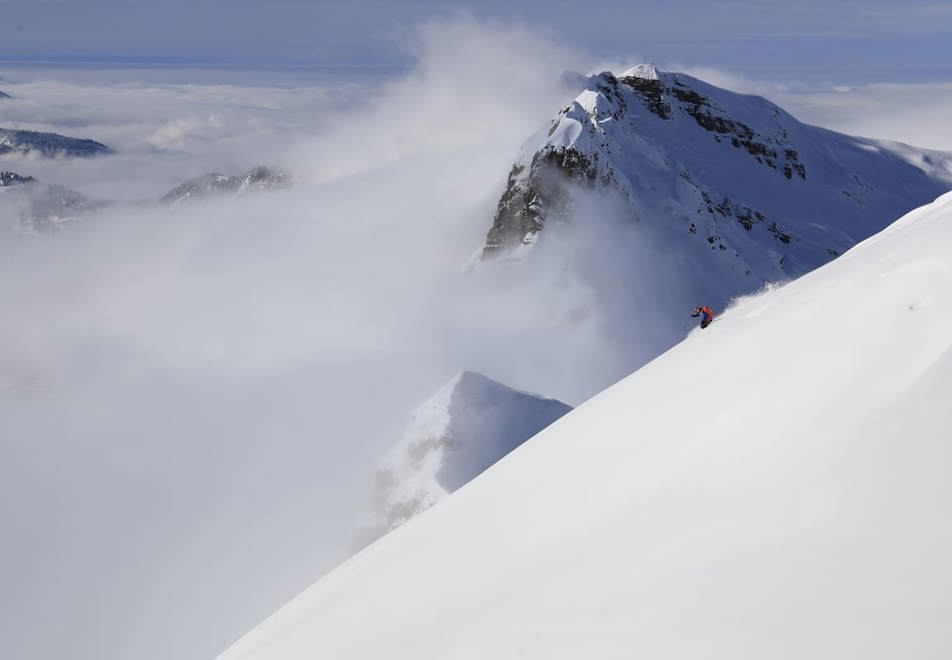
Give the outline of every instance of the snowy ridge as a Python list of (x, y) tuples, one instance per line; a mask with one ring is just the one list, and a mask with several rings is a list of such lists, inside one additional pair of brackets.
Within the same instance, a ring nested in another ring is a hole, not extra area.
[(415, 411), (411, 425), (405, 431), (401, 440), (381, 465), (377, 476), (376, 519), (365, 533), (366, 539), (373, 539), (403, 524), (467, 483), (500, 459), (570, 410), (570, 406), (553, 399), (518, 391), (477, 373), (463, 371), (449, 381)]
[(24, 153), (35, 153), (45, 157), (65, 156), (70, 157), (88, 157), (112, 154), (113, 150), (107, 146), (94, 140), (69, 137), (54, 133), (49, 133), (21, 130), (6, 129), (0, 128), (0, 154), (15, 152)]
[(857, 658), (887, 660), (946, 656), (952, 604), (952, 485), (947, 476), (952, 387), (952, 193), (905, 217), (830, 264), (782, 288), (743, 301), (715, 323), (567, 415), (445, 501), (338, 567), (222, 654), (222, 660), (302, 660), (306, 658), (441, 660), (619, 658)]
[(833, 259), (909, 210), (930, 201), (952, 187), (952, 155), (898, 144), (847, 136), (802, 123), (766, 99), (734, 93), (680, 73), (659, 72), (646, 63), (616, 76), (608, 71), (588, 78), (583, 91), (541, 131), (526, 143), (511, 172), (487, 238), (484, 259), (536, 244), (546, 223), (561, 223), (572, 217), (571, 182), (585, 188), (609, 188), (626, 200), (629, 217), (684, 260), (704, 264), (704, 278), (713, 280), (705, 299), (721, 304), (737, 293), (754, 290), (766, 282), (794, 278)]

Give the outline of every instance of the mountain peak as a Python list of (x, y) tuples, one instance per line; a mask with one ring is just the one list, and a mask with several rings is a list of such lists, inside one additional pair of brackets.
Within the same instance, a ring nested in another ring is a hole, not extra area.
[(513, 166), (486, 240), (484, 259), (536, 245), (546, 225), (573, 221), (573, 194), (580, 189), (611, 190), (623, 198), (628, 216), (668, 242), (691, 263), (706, 262), (705, 279), (714, 272), (731, 290), (709, 291), (724, 304), (731, 296), (758, 288), (766, 282), (789, 279), (820, 266), (883, 227), (894, 218), (950, 189), (952, 155), (894, 146), (806, 125), (766, 99), (732, 92), (683, 74), (659, 73), (653, 64), (640, 64), (617, 76), (609, 72), (589, 77), (579, 95), (526, 143)]
[(453, 377), (417, 408), (400, 441), (378, 469), (374, 522), (364, 535), (365, 542), (399, 526), (466, 484), (534, 435), (571, 410), (570, 406), (554, 399), (516, 390), (476, 372), (464, 371)]
[(659, 75), (656, 66), (652, 63), (643, 63), (635, 66), (627, 70), (617, 77), (621, 79), (630, 77), (639, 78), (647, 80), (659, 80)]

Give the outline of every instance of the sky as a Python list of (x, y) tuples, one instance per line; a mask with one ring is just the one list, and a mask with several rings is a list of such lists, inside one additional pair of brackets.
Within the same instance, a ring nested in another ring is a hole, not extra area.
[(908, 80), (927, 81), (952, 76), (948, 45), (952, 40), (952, 5), (934, 0), (902, 2), (882, 0), (829, 2), (808, 0), (798, 2), (609, 0), (587, 3), (552, 0), (513, 2), (496, 0), (422, 1), (224, 0), (2, 0), (0, 34), (4, 59), (242, 63), (263, 66), (409, 67), (413, 60), (405, 45), (418, 22), (463, 12), (484, 20), (520, 21), (535, 29), (550, 31), (557, 40), (598, 56), (637, 58), (719, 68), (775, 80), (795, 78), (834, 79), (843, 83)]
[[(458, 300), (460, 274), (482, 241), (519, 145), (572, 97), (558, 82), (565, 69), (600, 70), (651, 60), (739, 91), (764, 94), (802, 119), (844, 131), (952, 150), (949, 9), (944, 5), (907, 3), (522, 3), (334, 2), (0, 0), (0, 88), (15, 98), (0, 103), (0, 125), (96, 138), (118, 149), (117, 156), (87, 160), (0, 157), (0, 167), (125, 204), (51, 235), (22, 235), (15, 206), (0, 198), (0, 591), (0, 656), (32, 660), (60, 657), (149, 660), (210, 658), (341, 559), (369, 498), (375, 464), (396, 441), (413, 408), (459, 369), (478, 368), (514, 387), (555, 395), (574, 405), (619, 376), (619, 352), (591, 331), (598, 319), (577, 314), (591, 304), (589, 285), (563, 277), (556, 257), (537, 280), (516, 273)], [(147, 204), (186, 179), (213, 171), (236, 175), (259, 163), (284, 167), (297, 179), (293, 192), (168, 210)]]

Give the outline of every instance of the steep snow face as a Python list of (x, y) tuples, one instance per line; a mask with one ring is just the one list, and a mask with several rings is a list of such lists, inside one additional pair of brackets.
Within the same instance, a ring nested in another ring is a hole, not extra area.
[(607, 187), (618, 192), (626, 202), (631, 221), (639, 223), (676, 260), (701, 264), (694, 275), (705, 280), (705, 299), (720, 305), (737, 293), (754, 290), (766, 282), (796, 277), (825, 263), (911, 209), (932, 200), (952, 186), (952, 155), (843, 135), (803, 124), (764, 98), (734, 94), (683, 74), (659, 72), (651, 65), (639, 65), (617, 77), (607, 72), (588, 78), (581, 94), (555, 117), (547, 129), (530, 140), (512, 169), (486, 242), (484, 257), (511, 253), (516, 247), (534, 244), (545, 224), (564, 221), (586, 222), (584, 217), (574, 218), (568, 180), (587, 188)]
[(230, 176), (214, 173), (207, 174), (187, 181), (164, 195), (160, 201), (167, 204), (175, 204), (222, 195), (234, 196), (251, 192), (261, 192), (288, 188), (293, 184), (289, 174), (279, 170), (262, 166), (258, 166), (241, 175)]
[(69, 137), (53, 133), (48, 133), (0, 128), (0, 155), (11, 152), (34, 153), (46, 157), (56, 157), (60, 156), (75, 157), (87, 157), (110, 154), (114, 151), (105, 145), (90, 139), (84, 139)]
[(233, 646), (222, 658), (256, 660), (404, 658), (408, 660), (634, 658), (945, 658), (952, 621), (952, 481), (948, 477), (952, 414), (952, 193), (906, 217), (831, 263), (782, 288), (741, 301), (713, 324), (555, 423), (447, 499), (333, 571)]
[(452, 379), (417, 409), (401, 440), (380, 467), (377, 478), (376, 513), (378, 518), (367, 531), (365, 540), (371, 540), (397, 527), (438, 502), (471, 480), (534, 435), (571, 410), (569, 406), (557, 400), (515, 390), (477, 373), (463, 372)]

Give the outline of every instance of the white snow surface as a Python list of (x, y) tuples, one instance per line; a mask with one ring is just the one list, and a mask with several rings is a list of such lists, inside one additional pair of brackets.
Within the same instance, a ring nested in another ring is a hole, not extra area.
[(757, 659), (769, 658), (878, 659), (948, 657), (952, 614), (952, 482), (949, 478), (952, 408), (952, 193), (916, 210), (838, 259), (786, 286), (739, 302), (714, 323), (548, 427), (445, 501), (388, 535), (330, 573), (234, 645), (222, 660), (370, 659), (657, 658)]
[(377, 514), (380, 518), (371, 523), (378, 535), (395, 528), (443, 499), (464, 485), (514, 449), (569, 411), (571, 407), (557, 400), (515, 390), (483, 375), (466, 371), (455, 376), (415, 411), (412, 422), (397, 445), (383, 462), (378, 472)]
[(620, 77), (635, 77), (650, 80), (658, 80), (659, 78), (655, 64), (646, 63), (644, 64), (637, 65), (622, 73)]

